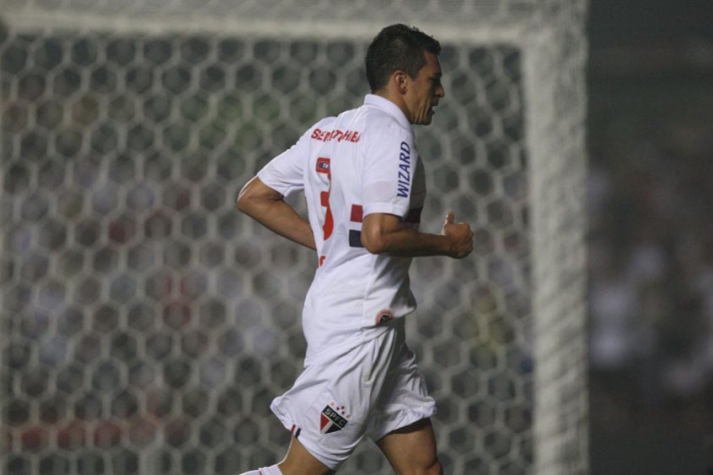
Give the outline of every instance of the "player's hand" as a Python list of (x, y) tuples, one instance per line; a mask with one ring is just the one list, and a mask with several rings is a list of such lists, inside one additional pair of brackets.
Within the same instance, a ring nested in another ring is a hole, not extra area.
[(458, 259), (462, 259), (471, 253), (473, 249), (473, 233), (468, 223), (455, 223), (453, 211), (448, 211), (442, 230), (442, 235), (446, 236), (450, 242), (450, 249), (447, 256)]

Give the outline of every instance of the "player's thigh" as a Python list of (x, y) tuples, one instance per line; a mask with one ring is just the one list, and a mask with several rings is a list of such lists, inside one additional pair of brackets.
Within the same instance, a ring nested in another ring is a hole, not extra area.
[(283, 475), (330, 475), (336, 473), (314, 457), (297, 439), (293, 437), (285, 459), (281, 462), (278, 465)]
[(428, 417), (403, 428), (393, 431), (376, 442), (379, 447), (389, 460), (397, 475), (442, 475), (442, 468), (438, 460), (435, 436), (431, 422)]

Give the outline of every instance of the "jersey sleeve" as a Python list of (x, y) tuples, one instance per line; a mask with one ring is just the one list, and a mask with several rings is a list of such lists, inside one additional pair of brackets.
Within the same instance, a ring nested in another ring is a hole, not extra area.
[(362, 198), (364, 216), (373, 213), (384, 213), (406, 218), (408, 213), (414, 186), (414, 179), (419, 158), (415, 147), (412, 133), (398, 126), (380, 128), (368, 143), (364, 159), (363, 194)]
[(309, 157), (309, 140), (313, 129), (311, 128), (290, 148), (274, 158), (264, 167), (259, 171), (257, 175), (262, 182), (266, 185), (284, 196), (288, 196), (293, 193), (304, 189), (304, 176), (303, 172)]

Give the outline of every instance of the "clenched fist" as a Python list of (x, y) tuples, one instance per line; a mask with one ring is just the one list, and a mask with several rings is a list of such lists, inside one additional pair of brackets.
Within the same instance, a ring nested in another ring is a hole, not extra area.
[(473, 233), (468, 223), (455, 223), (453, 211), (448, 211), (442, 230), (442, 235), (446, 236), (450, 242), (450, 249), (447, 255), (452, 258), (461, 259), (465, 257), (471, 253), (473, 249)]

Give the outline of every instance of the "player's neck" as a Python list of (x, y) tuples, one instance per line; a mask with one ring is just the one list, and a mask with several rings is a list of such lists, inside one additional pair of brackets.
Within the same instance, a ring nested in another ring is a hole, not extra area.
[(388, 89), (385, 89), (372, 93), (373, 94), (388, 100), (397, 106), (402, 112), (407, 119), (412, 123), (410, 117), (409, 112), (402, 94), (397, 91), (392, 91)]

